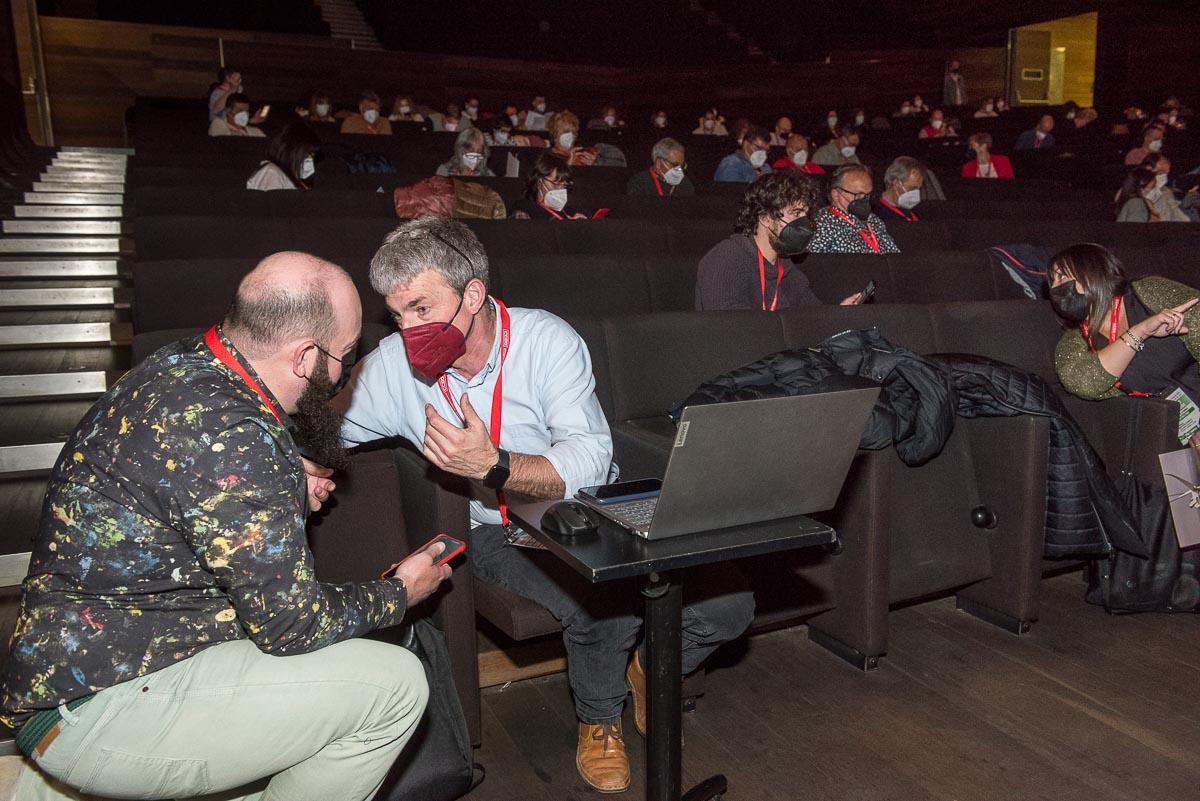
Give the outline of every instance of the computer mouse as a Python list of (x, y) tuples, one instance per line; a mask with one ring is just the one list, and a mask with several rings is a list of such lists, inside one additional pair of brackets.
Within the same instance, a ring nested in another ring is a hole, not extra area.
[(595, 512), (580, 502), (571, 500), (565, 500), (556, 503), (547, 509), (540, 521), (540, 526), (544, 531), (564, 536), (576, 536), (595, 533), (599, 525), (599, 517)]

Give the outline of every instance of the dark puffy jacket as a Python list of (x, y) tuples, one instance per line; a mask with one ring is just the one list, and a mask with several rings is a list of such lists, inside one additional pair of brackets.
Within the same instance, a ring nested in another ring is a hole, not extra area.
[(920, 465), (940, 453), (953, 430), (956, 417), (1035, 415), (1049, 417), (1050, 427), (1045, 555), (1057, 558), (1108, 554), (1114, 546), (1137, 554), (1145, 551), (1136, 527), (1098, 457), (1053, 390), (1040, 377), (1003, 363), (969, 355), (921, 356), (890, 344), (877, 329), (847, 331), (830, 338), (816, 348), (778, 352), (705, 383), (671, 414), (677, 422), (684, 406), (810, 393), (837, 389), (837, 375), (858, 375), (882, 384), (881, 396), (860, 441), (860, 447), (874, 450), (893, 444), (905, 464)]

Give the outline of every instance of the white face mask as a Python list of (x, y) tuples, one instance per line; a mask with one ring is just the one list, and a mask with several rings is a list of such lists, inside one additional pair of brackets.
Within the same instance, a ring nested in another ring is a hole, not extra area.
[(763, 150), (756, 150), (750, 155), (749, 160), (751, 165), (756, 168), (762, 167), (765, 163), (767, 158), (767, 151)]
[(509, 133), (503, 130), (499, 130), (494, 133), (494, 138), (497, 144), (504, 144), (508, 143), (509, 139)]
[(808, 155), (806, 150), (799, 150), (793, 154), (791, 158), (793, 163), (797, 166), (803, 166), (807, 163)]
[(330, 109), (330, 104), (316, 104), (315, 109), (317, 116), (322, 117), (327, 116)]
[(912, 110), (911, 106), (904, 105), (906, 106), (902, 106), (900, 110), (902, 115), (907, 115), (911, 114)]
[(1152, 141), (1148, 144), (1147, 149), (1151, 152), (1157, 153), (1161, 151), (1162, 147), (1162, 139), (1157, 139)]
[(250, 116), (248, 112), (244, 111), (236, 113), (233, 118), (234, 122), (237, 126), (244, 127), (248, 124)]
[(935, 119), (930, 121), (930, 125), (936, 130), (940, 130), (943, 127), (944, 121), (939, 119)]
[(665, 116), (659, 116), (654, 118), (654, 122), (655, 126), (660, 128), (665, 127), (667, 121)]
[(677, 166), (669, 169), (663, 176), (663, 180), (670, 186), (676, 186), (681, 183), (685, 175), (684, 171), (681, 167)]
[(920, 203), (920, 189), (913, 189), (904, 192), (898, 197), (897, 204), (901, 209), (912, 209)]
[(406, 104), (400, 106), (399, 109), (400, 114), (406, 115), (411, 112), (411, 106)]
[(610, 127), (614, 127), (617, 121), (615, 116), (611, 115), (604, 116), (605, 123)]
[(830, 115), (827, 119), (827, 123), (829, 127), (833, 127), (837, 125), (838, 121), (838, 116)]
[(1046, 133), (1040, 130), (1036, 130), (1035, 135), (1038, 140), (1045, 139)]
[(539, 103), (534, 106), (534, 110), (540, 114), (546, 111), (546, 103)]
[(462, 163), (469, 168), (474, 170), (479, 166), (484, 156), (480, 153), (465, 153), (462, 157)]
[(709, 119), (705, 119), (703, 123), (704, 129), (709, 130), (713, 129), (715, 125), (715, 120)]
[(368, 109), (363, 112), (363, 117), (368, 124), (373, 124), (377, 121), (379, 114), (378, 109)]
[(1155, 177), (1156, 187), (1161, 188), (1165, 186), (1168, 180), (1168, 175), (1164, 173), (1162, 174), (1157, 174)]
[(984, 110), (989, 113), (993, 112), (994, 110), (994, 104), (990, 103), (989, 103), (985, 105)]
[(475, 120), (478, 112), (478, 106), (468, 106), (465, 110), (466, 115)]
[(847, 145), (840, 150), (841, 154), (846, 158), (850, 158), (854, 156), (856, 152), (856, 146)]
[(515, 127), (519, 125), (519, 115), (513, 114), (509, 116), (511, 124)]
[(1067, 120), (1074, 120), (1077, 114), (1073, 111), (1068, 111), (1065, 116)]
[(563, 133), (558, 137), (558, 141), (561, 148), (566, 149), (570, 149), (574, 144), (576, 140), (576, 133), (569, 131)]
[(315, 172), (315, 166), (313, 156), (308, 156), (302, 163), (299, 176), (301, 180), (306, 180), (312, 176)]
[(452, 132), (457, 130), (458, 125), (454, 122), (444, 122), (443, 126), (446, 131), (450, 131)]
[(562, 211), (565, 207), (567, 202), (568, 194), (566, 188), (558, 188), (546, 192), (543, 198), (544, 205), (556, 212)]
[(1177, 122), (1177, 113), (1173, 112), (1168, 115), (1168, 122), (1173, 125)]
[(855, 125), (860, 126), (864, 123), (865, 119), (865, 115), (859, 114), (855, 118)]

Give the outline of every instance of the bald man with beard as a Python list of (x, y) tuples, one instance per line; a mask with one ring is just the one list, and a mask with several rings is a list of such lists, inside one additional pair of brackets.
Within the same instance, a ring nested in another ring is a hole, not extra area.
[(1, 718), (17, 732), (17, 744), (35, 765), (8, 779), (20, 798), (79, 798), (75, 791), (107, 797), (183, 798), (224, 792), (223, 799), (371, 799), (421, 717), (429, 694), (421, 663), (406, 649), (358, 637), (401, 621), (408, 606), (426, 598), (451, 571), (435, 564), (441, 546), (413, 555), (384, 580), (334, 586), (316, 581), (304, 520), (335, 488), (327, 476), (310, 474), (289, 429), (290, 415), (307, 406), (309, 435), (321, 442), (335, 421), (320, 414), (360, 334), (362, 308), (353, 283), (341, 268), (303, 253), (279, 253), (265, 259), (243, 280), (227, 318), (204, 334), (165, 346), (128, 373), (90, 409), (66, 444), (50, 479), (0, 696)]

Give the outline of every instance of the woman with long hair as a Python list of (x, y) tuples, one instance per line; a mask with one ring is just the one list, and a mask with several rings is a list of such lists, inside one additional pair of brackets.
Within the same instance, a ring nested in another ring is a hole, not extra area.
[(249, 178), (246, 185), (247, 189), (264, 191), (281, 190), (309, 189), (312, 177), (315, 173), (315, 157), (320, 145), (320, 140), (312, 129), (302, 122), (292, 122), (269, 141), (265, 159), (258, 170)]

